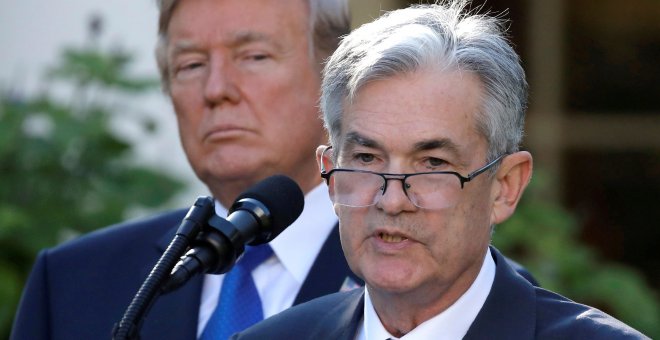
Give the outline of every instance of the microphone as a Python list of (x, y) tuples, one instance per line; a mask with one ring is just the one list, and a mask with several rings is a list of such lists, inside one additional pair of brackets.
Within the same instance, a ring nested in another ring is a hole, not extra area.
[(304, 196), (298, 185), (291, 179), (282, 175), (276, 175), (265, 179), (240, 194), (229, 210), (228, 218), (224, 219), (214, 214), (209, 218), (208, 223), (192, 243), (191, 248), (174, 267), (168, 280), (162, 288), (162, 292), (168, 292), (178, 288), (199, 272), (215, 274), (221, 274), (230, 270), (234, 265), (236, 260), (244, 251), (245, 244), (256, 245), (266, 243), (272, 240), (298, 218), (304, 207)]

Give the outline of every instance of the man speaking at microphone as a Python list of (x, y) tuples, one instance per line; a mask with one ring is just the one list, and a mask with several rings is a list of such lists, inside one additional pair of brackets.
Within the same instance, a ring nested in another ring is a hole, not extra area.
[[(325, 186), (318, 175), (314, 153), (318, 145), (327, 143), (318, 109), (322, 63), (336, 48), (340, 37), (350, 31), (347, 0), (160, 0), (159, 42), (156, 51), (164, 89), (171, 99), (176, 113), (181, 141), (189, 162), (199, 179), (206, 184), (216, 201), (216, 215), (224, 217), (237, 196), (248, 187), (273, 174), (284, 174), (295, 180), (305, 194), (305, 208), (299, 219), (268, 246), (253, 247), (227, 275), (198, 275), (178, 290), (159, 297), (148, 313), (140, 331), (141, 339), (222, 339), (262, 318), (318, 296), (357, 287), (361, 282), (350, 271), (341, 251), (336, 218)], [(12, 333), (12, 339), (85, 339), (108, 338), (143, 281), (170, 241), (186, 211), (182, 210), (135, 222), (130, 222), (104, 229), (40, 254), (24, 292)], [(250, 316), (245, 318), (225, 319), (239, 315)]]
[[(291, 306), (318, 296), (354, 287), (359, 283), (351, 274), (341, 253), (335, 216), (325, 187), (318, 175), (314, 155), (316, 146), (327, 142), (317, 106), (319, 96), (321, 63), (335, 48), (339, 37), (350, 30), (347, 0), (160, 0), (159, 41), (156, 52), (164, 89), (172, 101), (184, 150), (191, 166), (200, 180), (206, 184), (216, 201), (216, 215), (224, 217), (238, 195), (253, 184), (273, 174), (284, 174), (295, 180), (305, 194), (305, 208), (298, 220), (268, 246), (255, 247), (256, 252), (248, 251), (228, 275), (198, 275), (178, 290), (160, 297), (147, 314), (140, 331), (141, 339), (167, 339), (222, 338), (258, 320), (228, 320), (223, 318), (240, 314), (237, 308), (260, 310), (257, 319), (272, 315)], [(40, 254), (25, 290), (13, 329), (12, 339), (107, 339), (147, 275), (170, 241), (186, 210), (181, 210), (100, 230)], [(246, 272), (251, 275), (235, 277), (234, 273)], [(220, 324), (239, 328), (218, 329)]]
[(331, 143), (316, 150), (322, 177), (326, 179), (339, 221), (342, 248), (352, 270), (366, 281), (365, 288), (325, 296), (289, 309), (246, 330), (231, 339), (421, 340), (536, 339), (649, 339), (642, 334), (597, 309), (573, 301), (533, 285), (514, 272), (504, 257), (490, 244), (493, 228), (512, 216), (532, 174), (532, 155), (520, 150), (527, 104), (527, 85), (521, 61), (507, 39), (503, 16), (472, 13), (468, 0), (451, 0), (429, 5), (417, 5), (387, 13), (347, 35), (325, 66), (320, 102)]

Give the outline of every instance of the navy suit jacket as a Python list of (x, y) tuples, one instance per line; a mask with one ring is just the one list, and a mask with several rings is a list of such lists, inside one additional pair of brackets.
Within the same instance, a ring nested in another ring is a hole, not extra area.
[[(535, 286), (517, 274), (498, 251), (491, 247), (491, 253), (497, 265), (494, 283), (485, 303), (463, 339), (645, 339), (645, 336), (610, 316), (596, 309), (573, 302), (559, 295)], [(263, 321), (244, 331), (233, 336), (232, 339), (320, 339), (353, 340), (363, 317), (364, 299), (364, 289), (360, 288), (352, 291), (329, 295), (292, 308)]]
[[(126, 223), (99, 230), (57, 247), (43, 251), (39, 254), (22, 296), (12, 331), (11, 339), (111, 339), (113, 325), (119, 321), (139, 288), (168, 245), (185, 214), (185, 209), (159, 215), (147, 220)], [(140, 333), (142, 339), (196, 339), (203, 275), (198, 275), (178, 290), (159, 297), (146, 316)], [(336, 226), (326, 240), (293, 304), (297, 304), (319, 296), (339, 291), (348, 276), (362, 284), (348, 268), (340, 246), (338, 229)]]

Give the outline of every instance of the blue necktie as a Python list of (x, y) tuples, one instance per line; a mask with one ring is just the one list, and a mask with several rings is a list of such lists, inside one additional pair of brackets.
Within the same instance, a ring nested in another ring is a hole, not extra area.
[(267, 243), (253, 247), (247, 247), (244, 255), (238, 261), (234, 268), (225, 275), (222, 285), (218, 305), (209, 320), (199, 340), (225, 340), (235, 333), (243, 330), (263, 319), (263, 307), (251, 273), (254, 268), (273, 255), (273, 250)]

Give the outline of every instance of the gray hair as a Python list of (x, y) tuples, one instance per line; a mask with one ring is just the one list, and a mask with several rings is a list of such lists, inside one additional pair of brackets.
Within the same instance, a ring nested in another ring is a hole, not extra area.
[(325, 67), (320, 104), (326, 128), (329, 132), (331, 144), (339, 147), (341, 133), (341, 117), (345, 106), (353, 102), (358, 91), (369, 82), (401, 74), (412, 73), (425, 68), (468, 71), (477, 75), (483, 84), (485, 93), (481, 109), (476, 118), (477, 131), (485, 137), (488, 143), (488, 158), (493, 159), (505, 152), (510, 153), (518, 150), (523, 134), (525, 112), (527, 104), (527, 85), (524, 72), (518, 56), (508, 42), (503, 21), (497, 17), (465, 13), (466, 0), (457, 0), (449, 4), (417, 5), (389, 12), (373, 22), (363, 25), (344, 38), (336, 52), (332, 55)]
[[(305, 2), (309, 7), (310, 21), (309, 19), (310, 33), (309, 38), (311, 42), (310, 58), (317, 61), (319, 66), (319, 70), (321, 70), (321, 63), (334, 52), (338, 45), (342, 36), (346, 35), (350, 30), (350, 14), (348, 4), (348, 0), (300, 0)], [(167, 30), (172, 16), (176, 6), (181, 0), (156, 0), (159, 10), (158, 39), (155, 50), (155, 54), (161, 77), (162, 86), (164, 91), (169, 91), (169, 74), (167, 54), (167, 47), (168, 43)]]

